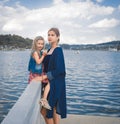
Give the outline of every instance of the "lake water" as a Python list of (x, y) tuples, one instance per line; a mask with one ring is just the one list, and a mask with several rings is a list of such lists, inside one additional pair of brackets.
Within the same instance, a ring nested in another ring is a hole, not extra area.
[[(98, 51), (80, 51), (80, 54), (75, 51), (64, 50), (64, 52), (66, 67), (67, 76), (66, 76), (67, 98), (67, 105), (68, 113), (71, 114), (93, 115), (108, 116), (120, 117), (120, 52)], [(28, 75), (27, 66), (29, 58), (30, 50), (25, 50), (27, 51), (0, 51), (0, 122), (1, 122), (8, 112), (18, 99), (26, 87), (27, 85)]]

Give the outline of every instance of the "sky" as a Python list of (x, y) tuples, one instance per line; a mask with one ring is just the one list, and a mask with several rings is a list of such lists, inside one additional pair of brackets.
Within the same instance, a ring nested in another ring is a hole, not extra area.
[(60, 43), (63, 44), (95, 44), (107, 42), (116, 40), (120, 40), (120, 0), (0, 0), (0, 34), (14, 34), (19, 35), (25, 38), (29, 38), (34, 39), (35, 37), (40, 35), (44, 37), (47, 43), (47, 34), (48, 30), (52, 27), (57, 27), (60, 31)]

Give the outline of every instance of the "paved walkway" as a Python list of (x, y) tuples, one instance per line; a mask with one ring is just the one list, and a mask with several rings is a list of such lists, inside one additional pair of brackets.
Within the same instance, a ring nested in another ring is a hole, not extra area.
[(61, 124), (120, 124), (120, 118), (116, 117), (109, 117), (97, 116), (93, 116), (79, 115), (75, 115), (69, 114), (67, 118), (68, 119), (62, 119), (60, 123)]

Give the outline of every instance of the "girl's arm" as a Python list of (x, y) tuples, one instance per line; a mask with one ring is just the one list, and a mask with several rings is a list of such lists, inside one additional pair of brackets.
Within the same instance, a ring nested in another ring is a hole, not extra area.
[(44, 52), (40, 58), (38, 54), (36, 51), (33, 53), (33, 56), (37, 64), (41, 64), (43, 60), (46, 55)]

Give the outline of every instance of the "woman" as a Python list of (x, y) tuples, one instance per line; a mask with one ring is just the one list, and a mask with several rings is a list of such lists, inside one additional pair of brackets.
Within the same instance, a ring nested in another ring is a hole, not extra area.
[(60, 120), (60, 115), (62, 119), (63, 118), (66, 118), (66, 92), (65, 77), (66, 73), (65, 70), (65, 66), (63, 53), (62, 48), (58, 46), (58, 45), (60, 38), (60, 34), (58, 29), (56, 28), (51, 28), (48, 32), (48, 40), (49, 42), (51, 47), (48, 51), (47, 56), (45, 56), (44, 60), (44, 64), (45, 68), (44, 70), (46, 74), (42, 76), (37, 77), (36, 80), (40, 80), (41, 81), (47, 79), (49, 80), (50, 84), (50, 89), (48, 97), (48, 101), (50, 106), (51, 106), (51, 110), (47, 110), (44, 108), (41, 109), (41, 113), (43, 116), (45, 120), (46, 124), (59, 124)]

